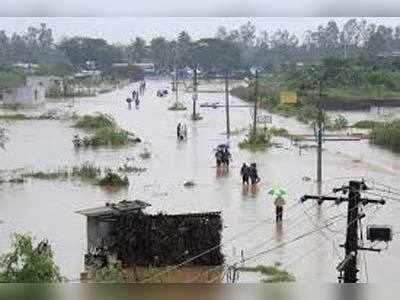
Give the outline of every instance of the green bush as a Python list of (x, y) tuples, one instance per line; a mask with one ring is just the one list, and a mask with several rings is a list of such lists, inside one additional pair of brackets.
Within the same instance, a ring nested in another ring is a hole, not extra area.
[(267, 283), (289, 282), (293, 282), (295, 281), (295, 277), (293, 275), (286, 271), (279, 268), (279, 264), (275, 264), (274, 266), (269, 266), (259, 265), (255, 267), (240, 267), (239, 269), (240, 271), (249, 272), (256, 272), (260, 273), (265, 276), (267, 276), (266, 278), (262, 279), (262, 282)]
[(79, 177), (82, 179), (96, 179), (101, 173), (101, 169), (98, 167), (90, 163), (86, 162), (81, 166), (74, 166), (72, 169), (71, 176), (75, 177)]
[(400, 120), (394, 120), (394, 121), (383, 123), (376, 126), (372, 128), (370, 135), (370, 139), (371, 143), (378, 145), (396, 152), (400, 152)]
[(55, 263), (53, 257), (53, 252), (46, 239), (34, 246), (32, 237), (27, 235), (15, 234), (13, 236), (12, 249), (9, 253), (5, 254), (0, 257), (0, 282), (9, 283), (50, 283), (59, 282), (63, 279), (60, 274), (59, 269)]
[(361, 120), (363, 121), (359, 121), (352, 125), (351, 127), (361, 129), (371, 129), (377, 126), (382, 124), (382, 122), (370, 120)]
[(105, 114), (99, 113), (98, 114), (94, 116), (90, 115), (85, 115), (81, 117), (78, 118), (74, 126), (74, 127), (84, 129), (93, 130), (105, 128), (105, 127), (110, 128), (115, 128), (117, 127), (114, 119), (110, 116)]
[(185, 105), (183, 103), (179, 102), (175, 102), (172, 106), (168, 108), (168, 110), (175, 111), (182, 111), (187, 109)]
[(118, 174), (113, 172), (113, 171), (109, 169), (107, 170), (106, 171), (106, 175), (101, 179), (98, 182), (100, 186), (111, 186), (122, 187), (127, 186), (129, 185), (129, 181), (127, 176), (122, 177)]
[(240, 142), (238, 146), (242, 149), (248, 149), (251, 151), (260, 151), (264, 150), (269, 146), (270, 142), (270, 134), (266, 131), (262, 130), (258, 130), (255, 136), (251, 133), (249, 133), (245, 139)]

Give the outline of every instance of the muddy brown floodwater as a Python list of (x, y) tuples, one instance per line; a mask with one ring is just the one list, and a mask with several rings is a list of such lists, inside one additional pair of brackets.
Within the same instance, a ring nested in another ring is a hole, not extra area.
[[(314, 203), (299, 204), (299, 198), (306, 193), (315, 193), (316, 149), (303, 150), (301, 157), (297, 149), (288, 140), (275, 138), (282, 146), (254, 153), (239, 149), (237, 145), (243, 136), (237, 135), (230, 137), (233, 160), (228, 174), (220, 177), (215, 167), (213, 149), (219, 143), (226, 142), (224, 108), (198, 108), (204, 120), (193, 123), (190, 119), (190, 111), (176, 112), (166, 110), (176, 99), (172, 93), (163, 98), (156, 97), (157, 89), (169, 86), (168, 80), (149, 80), (139, 108), (129, 110), (125, 101), (135, 84), (92, 98), (76, 99), (74, 108), (68, 107), (70, 100), (50, 100), (42, 110), (56, 108), (81, 114), (99, 112), (110, 113), (120, 126), (136, 133), (144, 142), (139, 145), (117, 149), (75, 150), (71, 141), (76, 131), (69, 121), (20, 121), (7, 124), (10, 139), (6, 150), (0, 153), (1, 170), (5, 174), (17, 169), (50, 170), (91, 161), (102, 166), (117, 166), (133, 155), (137, 165), (148, 169), (146, 173), (129, 175), (130, 188), (116, 192), (109, 192), (99, 187), (77, 181), (41, 180), (30, 180), (24, 184), (0, 184), (0, 253), (7, 251), (10, 245), (10, 235), (14, 232), (29, 232), (39, 239), (45, 237), (52, 243), (63, 275), (76, 280), (83, 267), (83, 255), (86, 249), (86, 228), (84, 218), (74, 212), (81, 209), (123, 199), (140, 199), (152, 203), (149, 212), (181, 213), (222, 210), (224, 223), (222, 248), (228, 263), (240, 263), (242, 250), (249, 266), (279, 262), (299, 280), (335, 282), (337, 277), (336, 266), (343, 257), (343, 249), (338, 246), (343, 243), (346, 226), (345, 205), (335, 206), (328, 202), (319, 207)], [(362, 142), (328, 142), (324, 144), (323, 165), (323, 192), (329, 194), (332, 187), (344, 185), (350, 178), (366, 178), (399, 188), (400, 156)], [(400, 245), (396, 236), (388, 249), (379, 254), (368, 252), (360, 255), (360, 280), (367, 281), (364, 261), (368, 263), (369, 282), (394, 282), (400, 280)], [(398, 232), (400, 203), (393, 198), (382, 208), (370, 206), (364, 208), (367, 217), (364, 223), (391, 224)], [(278, 227), (273, 221), (274, 213), (273, 199), (268, 195), (268, 189), (276, 184), (289, 189), (283, 225)], [(239, 168), (243, 162), (257, 162), (261, 180), (256, 191), (243, 189), (239, 176)], [(232, 130), (250, 125), (251, 108), (231, 108)], [(287, 128), (293, 133), (311, 133), (311, 129), (291, 119), (273, 116), (273, 125)], [(183, 142), (176, 141), (176, 126), (179, 121), (188, 125), (188, 140)], [(224, 102), (224, 94), (200, 93), (199, 102)], [(291, 241), (299, 235), (326, 225), (335, 216), (336, 223), (328, 227), (295, 242)], [(240, 281), (247, 282), (259, 281), (258, 275), (243, 274)], [(191, 95), (183, 92), (179, 98), (191, 109)], [(142, 160), (138, 155), (146, 148), (153, 154), (149, 160)], [(182, 185), (189, 180), (194, 181), (195, 187), (186, 188)], [(241, 100), (231, 97), (231, 104), (244, 104)], [(354, 119), (364, 117), (354, 113)], [(39, 113), (28, 110), (21, 113)], [(310, 177), (311, 181), (305, 181), (303, 177)]]

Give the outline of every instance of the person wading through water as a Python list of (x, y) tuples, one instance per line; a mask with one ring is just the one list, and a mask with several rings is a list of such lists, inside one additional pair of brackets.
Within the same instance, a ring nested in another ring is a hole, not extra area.
[(256, 163), (252, 163), (250, 166), (249, 171), (249, 176), (251, 181), (251, 185), (254, 187), (260, 180), (257, 169)]
[(243, 163), (242, 168), (241, 166), (240, 174), (242, 178), (242, 184), (245, 185), (249, 185), (249, 167), (245, 164), (247, 163)]
[(181, 129), (181, 123), (178, 123), (177, 128), (177, 133), (176, 131), (177, 135), (177, 138), (180, 139), (181, 135), (181, 131), (182, 127)]
[(276, 222), (281, 222), (283, 218), (283, 206), (285, 205), (285, 201), (283, 197), (281, 196), (277, 196), (274, 202), (276, 209)]

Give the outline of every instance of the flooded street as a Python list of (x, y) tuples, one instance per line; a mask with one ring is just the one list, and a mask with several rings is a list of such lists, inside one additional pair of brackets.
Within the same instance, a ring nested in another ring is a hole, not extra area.
[[(234, 135), (230, 138), (232, 161), (229, 174), (220, 177), (215, 166), (213, 148), (225, 141), (225, 108), (198, 108), (204, 120), (191, 122), (191, 94), (180, 93), (180, 100), (188, 106), (188, 111), (176, 112), (167, 110), (176, 100), (173, 93), (161, 98), (156, 96), (157, 89), (171, 86), (168, 80), (149, 80), (139, 108), (128, 109), (126, 100), (135, 84), (96, 97), (76, 99), (74, 108), (68, 107), (72, 100), (48, 102), (45, 109), (60, 109), (71, 112), (76, 111), (79, 115), (98, 112), (110, 114), (122, 128), (133, 132), (143, 140), (141, 144), (122, 148), (74, 149), (72, 141), (74, 134), (83, 132), (71, 127), (72, 121), (19, 121), (8, 124), (9, 142), (0, 157), (0, 168), (4, 174), (19, 169), (45, 171), (92, 162), (103, 167), (117, 167), (133, 156), (136, 166), (148, 168), (145, 173), (129, 175), (130, 187), (113, 192), (76, 180), (43, 180), (31, 179), (23, 184), (0, 184), (0, 253), (7, 251), (10, 245), (10, 235), (14, 232), (31, 232), (37, 239), (48, 238), (54, 248), (57, 262), (63, 275), (72, 280), (78, 279), (83, 267), (83, 256), (86, 251), (86, 221), (75, 211), (115, 201), (138, 199), (152, 203), (147, 212), (185, 213), (190, 212), (222, 211), (224, 225), (222, 247), (227, 263), (240, 263), (242, 250), (248, 266), (279, 262), (289, 271), (294, 273), (297, 281), (310, 280), (333, 282), (337, 281), (336, 265), (344, 258), (344, 250), (338, 246), (344, 242), (346, 215), (346, 203), (337, 207), (330, 202), (319, 206), (311, 201), (299, 205), (300, 196), (309, 193), (318, 193), (314, 182), (316, 174), (316, 149), (303, 149), (300, 157), (298, 148), (285, 139), (274, 138), (283, 145), (261, 152), (250, 152), (237, 147), (244, 135)], [(325, 142), (323, 156), (323, 193), (331, 195), (332, 188), (347, 184), (350, 179), (373, 179), (377, 182), (399, 188), (400, 156), (371, 145), (366, 141), (356, 142)], [(371, 282), (398, 282), (400, 277), (400, 242), (395, 239), (388, 249), (380, 253), (365, 252)], [(399, 231), (400, 222), (397, 216), (400, 211), (400, 203), (392, 198), (384, 207), (365, 206), (366, 218), (363, 224), (392, 224), (395, 233)], [(277, 185), (285, 187), (289, 190), (283, 225), (277, 227), (274, 220), (275, 208), (267, 189)], [(243, 162), (256, 162), (261, 180), (256, 191), (247, 190), (242, 187), (239, 169)], [(250, 126), (251, 108), (231, 108), (231, 131)], [(312, 133), (312, 129), (295, 120), (273, 115), (273, 126), (286, 128), (292, 133)], [(224, 93), (199, 93), (199, 102), (224, 102)], [(176, 138), (176, 126), (179, 122), (188, 124), (188, 141), (178, 142)], [(336, 223), (297, 241), (293, 240), (300, 235), (332, 223), (333, 216)], [(364, 256), (361, 252), (359, 279), (365, 281)], [(151, 159), (142, 160), (138, 155), (147, 148), (151, 153)], [(245, 275), (242, 281), (258, 281), (257, 277)], [(191, 179), (196, 185), (187, 189), (183, 184)], [(365, 115), (355, 113), (351, 120), (364, 119)], [(245, 104), (240, 100), (231, 96), (231, 104)], [(20, 113), (38, 113), (29, 110)]]

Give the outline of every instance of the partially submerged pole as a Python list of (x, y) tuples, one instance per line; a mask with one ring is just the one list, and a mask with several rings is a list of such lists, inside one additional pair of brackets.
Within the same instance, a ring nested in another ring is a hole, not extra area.
[(175, 95), (175, 99), (177, 103), (178, 101), (178, 90), (179, 92), (178, 87), (178, 71), (176, 67), (175, 70), (174, 83)]
[(257, 114), (258, 96), (258, 70), (256, 70), (255, 73), (255, 80), (254, 97), (254, 104), (253, 121), (253, 137), (255, 137), (257, 133)]
[(229, 87), (228, 76), (228, 72), (226, 72), (225, 75), (225, 89), (226, 111), (226, 130), (227, 136), (229, 139), (230, 135), (230, 114), (229, 97)]
[(193, 99), (192, 97), (193, 101), (193, 108), (192, 119), (195, 120), (197, 119), (196, 105), (198, 96), (197, 93), (197, 84), (198, 86), (197, 79), (197, 66), (192, 70), (194, 71), (193, 78)]

